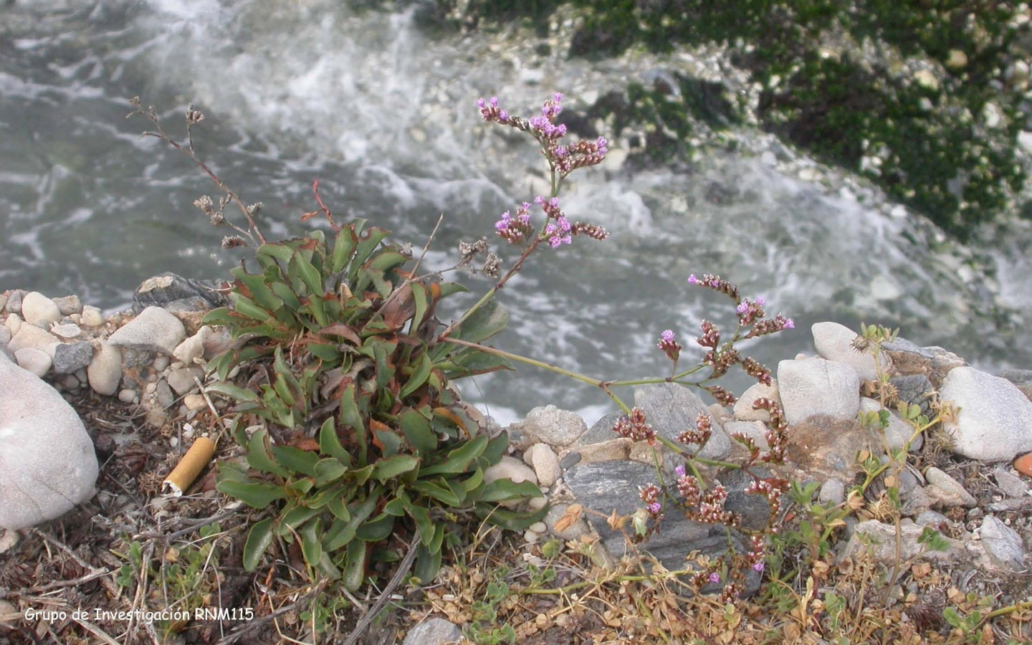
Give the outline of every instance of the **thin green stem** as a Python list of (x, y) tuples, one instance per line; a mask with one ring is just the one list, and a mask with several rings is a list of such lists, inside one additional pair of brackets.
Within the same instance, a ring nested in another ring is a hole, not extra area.
[(444, 342), (462, 346), (474, 348), (480, 351), (510, 359), (519, 362), (551, 371), (597, 387), (602, 387), (603, 382), (597, 379), (552, 365), (547, 363), (476, 343), (450, 338), (443, 338)]

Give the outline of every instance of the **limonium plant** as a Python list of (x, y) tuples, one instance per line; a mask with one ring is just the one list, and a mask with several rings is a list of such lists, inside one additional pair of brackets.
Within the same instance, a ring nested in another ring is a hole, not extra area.
[[(525, 132), (535, 139), (550, 170), (551, 191), (500, 215), (494, 226), (498, 236), (522, 252), (493, 288), (458, 321), (442, 333), (440, 339), (467, 345), (514, 360), (551, 370), (600, 388), (626, 413), (611, 428), (619, 436), (669, 448), (682, 462), (674, 468), (675, 480), (666, 483), (656, 458), (658, 484), (642, 486), (639, 494), (648, 520), (636, 523), (636, 540), (643, 541), (658, 530), (666, 513), (680, 512), (692, 521), (728, 526), (728, 552), (693, 575), (697, 587), (722, 585), (721, 596), (730, 602), (742, 593), (745, 570), (763, 573), (768, 535), (778, 532), (782, 495), (787, 489), (788, 481), (759, 472), (755, 465), (783, 463), (787, 442), (787, 425), (779, 402), (765, 397), (755, 400), (754, 408), (768, 411), (770, 418), (763, 451), (750, 436), (735, 433), (730, 438), (744, 446), (748, 455), (742, 464), (703, 459), (699, 453), (713, 435), (710, 415), (699, 415), (694, 427), (685, 428), (675, 442), (655, 434), (644, 410), (626, 405), (613, 391), (614, 387), (669, 382), (702, 389), (721, 405), (734, 405), (737, 397), (714, 382), (736, 366), (764, 385), (771, 385), (771, 371), (749, 356), (743, 356), (735, 346), (740, 341), (770, 335), (795, 327), (793, 321), (779, 313), (769, 317), (763, 297), (743, 298), (736, 286), (716, 275), (687, 276), (687, 285), (716, 291), (732, 301), (736, 319), (735, 329), (728, 338), (715, 323), (704, 319), (695, 342), (706, 351), (701, 362), (685, 370), (677, 369), (683, 347), (672, 328), (662, 331), (656, 345), (672, 364), (669, 377), (628, 381), (604, 381), (541, 362), (485, 346), (447, 337), (453, 327), (485, 305), (543, 244), (557, 251), (580, 235), (601, 241), (608, 237), (607, 231), (599, 225), (570, 220), (561, 208), (559, 196), (565, 179), (575, 170), (600, 164), (607, 157), (609, 141), (603, 137), (566, 142), (567, 127), (555, 120), (562, 111), (562, 94), (556, 93), (541, 106), (541, 114), (523, 119), (500, 106), (497, 97), (478, 100), (476, 104), (484, 121)], [(737, 515), (725, 509), (727, 490), (720, 484), (705, 481), (699, 466), (741, 469), (753, 478), (745, 491), (766, 498), (770, 511), (766, 527), (745, 531)], [(748, 534), (746, 553), (739, 553), (733, 546), (732, 529)], [(535, 225), (538, 208), (545, 217)]]

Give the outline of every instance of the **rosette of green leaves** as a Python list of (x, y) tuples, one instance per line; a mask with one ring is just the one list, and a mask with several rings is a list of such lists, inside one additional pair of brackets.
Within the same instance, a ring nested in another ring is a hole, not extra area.
[[(362, 585), (370, 560), (388, 552), (375, 548), (400, 530), (420, 537), (415, 575), (426, 582), (433, 578), (440, 564), (447, 523), (468, 512), (507, 528), (521, 529), (542, 518), (544, 510), (525, 514), (497, 505), (541, 495), (535, 485), (501, 480), (486, 482), (483, 474), (506, 453), (507, 435), (491, 439), (479, 433), (448, 386), (449, 379), (508, 368), (501, 358), (435, 340), (438, 322), (432, 314), (441, 299), (465, 289), (457, 284), (417, 281), (405, 268), (410, 256), (383, 242), (387, 232), (358, 220), (340, 228), (331, 248), (320, 230), (303, 238), (262, 245), (255, 254), (261, 273), (250, 274), (242, 267), (233, 270), (232, 307), (209, 312), (204, 323), (224, 325), (247, 342), (208, 363), (218, 381), (207, 389), (236, 399), (234, 436), (246, 450), (246, 464), (222, 464), (217, 488), (259, 510), (275, 504), (278, 513), (253, 525), (244, 548), (244, 567), (252, 571), (275, 540), (299, 541), (306, 564), (328, 576), (341, 577), (350, 590)], [(505, 310), (493, 301), (463, 322), (451, 336), (478, 342), (503, 330), (508, 319)], [(238, 364), (252, 386), (243, 388), (226, 380)], [(246, 418), (264, 420), (250, 436), (245, 432)]]

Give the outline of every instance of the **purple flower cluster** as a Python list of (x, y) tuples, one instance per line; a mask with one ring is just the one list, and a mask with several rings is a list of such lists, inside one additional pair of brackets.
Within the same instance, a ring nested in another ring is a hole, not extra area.
[(699, 414), (696, 420), (696, 428), (683, 431), (678, 437), (678, 441), (686, 445), (694, 444), (701, 447), (705, 445), (710, 439), (712, 432), (711, 420), (708, 414)]
[(657, 520), (662, 519), (661, 511), (662, 505), (659, 500), (661, 491), (655, 484), (648, 484), (639, 488), (641, 499), (649, 513)]
[[(546, 198), (538, 195), (533, 201), (542, 209), (549, 221), (544, 228), (540, 239), (547, 240), (553, 249), (565, 244), (571, 244), (573, 236), (584, 235), (597, 240), (602, 240), (608, 238), (608, 233), (604, 228), (579, 222), (571, 223), (560, 209), (558, 197)], [(508, 212), (503, 213), (495, 225), (498, 234), (514, 245), (521, 245), (533, 231), (530, 221), (529, 210), (532, 206), (525, 201), (516, 211), (515, 217)]]
[(498, 101), (497, 97), (492, 97), (486, 101), (482, 98), (478, 99), (476, 104), (480, 111), (482, 116), (485, 121), (492, 121), (505, 124), (510, 123), (510, 118), (507, 111), (498, 107)]
[(648, 441), (650, 445), (655, 445), (655, 432), (647, 421), (645, 412), (639, 408), (635, 407), (628, 416), (620, 418), (613, 427), (613, 431), (623, 437), (629, 438), (635, 441)]
[(495, 228), (498, 234), (512, 244), (517, 245), (521, 244), (524, 240), (526, 236), (532, 233), (533, 229), (530, 223), (530, 217), (529, 212), (530, 204), (525, 202), (516, 210), (516, 216), (512, 217), (508, 211), (504, 212), (501, 217), (495, 224)]
[(675, 333), (671, 330), (664, 330), (661, 335), (659, 342), (657, 343), (657, 347), (666, 354), (668, 358), (676, 363), (678, 360), (680, 351), (683, 347), (676, 340)]

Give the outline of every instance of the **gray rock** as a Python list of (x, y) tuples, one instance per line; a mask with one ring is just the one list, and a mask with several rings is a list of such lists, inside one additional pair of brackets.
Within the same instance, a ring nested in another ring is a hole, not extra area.
[(171, 355), (177, 346), (185, 339), (186, 333), (182, 322), (172, 314), (159, 307), (152, 306), (146, 308), (134, 319), (116, 331), (109, 337), (108, 342), (115, 346), (154, 351)]
[(190, 301), (188, 311), (202, 311), (229, 304), (225, 297), (215, 289), (219, 286), (215, 282), (186, 279), (173, 273), (165, 273), (145, 280), (135, 291), (133, 301), (133, 310), (139, 312), (151, 306), (163, 307), (177, 301)]
[(844, 363), (815, 358), (806, 360), (786, 360), (779, 363), (777, 375), (782, 403), (788, 425), (796, 425), (815, 415), (821, 414), (840, 420), (850, 420), (855, 418), (859, 409), (859, 378), (851, 366)]
[(105, 341), (101, 341), (99, 349), (95, 353), (87, 369), (88, 381), (92, 389), (99, 394), (110, 396), (114, 395), (117, 391), (122, 374), (121, 370), (122, 356), (119, 348)]
[(0, 356), (0, 391), (4, 400), (0, 410), (0, 527), (11, 529), (24, 528), (59, 516), (92, 496), (99, 469), (92, 442), (76, 412), (53, 388), (35, 376), (11, 363), (5, 356)]
[(617, 434), (613, 432), (613, 428), (617, 421), (625, 415), (619, 412), (613, 412), (605, 415), (592, 425), (589, 430), (580, 437), (574, 445), (579, 446), (598, 443), (618, 438)]
[(57, 306), (62, 316), (68, 316), (82, 312), (82, 304), (79, 296), (75, 295), (66, 296), (53, 298), (51, 299)]
[(515, 424), (524, 437), (523, 441), (528, 444), (537, 443), (545, 443), (554, 447), (562, 447), (570, 445), (585, 433), (588, 429), (583, 419), (576, 413), (560, 409), (553, 405), (532, 409), (524, 421)]
[(894, 341), (883, 344), (883, 348), (892, 361), (896, 373), (900, 375), (914, 375), (921, 374), (927, 376), (934, 386), (938, 387), (947, 374), (954, 368), (966, 365), (965, 361), (955, 354), (937, 346), (921, 347), (906, 339), (897, 337)]
[[(634, 391), (635, 405), (646, 413), (646, 419), (651, 425), (657, 436), (662, 436), (676, 443), (678, 436), (686, 430), (696, 428), (697, 418), (701, 415), (708, 416), (712, 425), (711, 437), (698, 453), (700, 457), (717, 460), (724, 458), (731, 452), (731, 442), (718, 420), (713, 417), (708, 407), (696, 394), (685, 387), (674, 383), (663, 383), (644, 387)], [(690, 449), (695, 450), (698, 446), (690, 445)]]
[(81, 328), (75, 324), (70, 323), (66, 324), (55, 324), (50, 329), (50, 333), (64, 340), (68, 340), (78, 337), (82, 334)]
[(1007, 380), (1019, 387), (1032, 387), (1032, 370), (1024, 370), (1008, 368), (1001, 371), (998, 376)]
[(21, 312), (24, 320), (30, 324), (42, 327), (60, 320), (62, 316), (58, 306), (51, 300), (45, 296), (37, 292), (30, 292), (23, 297)]
[[(848, 364), (856, 371), (859, 378), (866, 380), (876, 380), (878, 374), (874, 356), (867, 352), (860, 352), (854, 349), (852, 343), (857, 337), (857, 333), (847, 327), (834, 322), (820, 322), (813, 325), (811, 329), (816, 349), (823, 358)], [(881, 366), (884, 372), (891, 368), (891, 361), (882, 353)]]
[(845, 485), (841, 480), (832, 478), (826, 481), (821, 487), (818, 499), (823, 504), (829, 504), (838, 505), (845, 501)]
[(569, 468), (577, 464), (581, 461), (581, 453), (574, 451), (568, 453), (560, 462), (560, 467), (564, 470)]
[(165, 380), (159, 380), (156, 385), (155, 392), (155, 396), (158, 403), (162, 408), (168, 408), (173, 405), (176, 398), (169, 385)]
[(890, 383), (897, 389), (899, 399), (909, 404), (919, 406), (922, 412), (931, 419), (934, 415), (931, 406), (932, 398), (935, 394), (935, 390), (930, 380), (923, 373), (905, 376), (898, 376), (890, 379)]
[(29, 347), (20, 349), (15, 352), (15, 356), (18, 366), (28, 371), (37, 377), (42, 377), (46, 375), (52, 364), (52, 358), (45, 352), (34, 348)]
[(861, 522), (855, 526), (853, 534), (839, 555), (838, 560), (855, 556), (865, 551), (870, 552), (874, 560), (881, 564), (890, 565), (898, 561), (903, 562), (917, 558), (934, 562), (954, 562), (965, 556), (963, 544), (958, 541), (943, 537), (949, 543), (946, 551), (929, 550), (918, 541), (925, 528), (905, 518), (900, 521), (900, 548), (897, 554), (896, 526), (873, 520)]
[[(725, 510), (735, 513), (741, 518), (741, 528), (748, 530), (761, 530), (768, 526), (770, 518), (770, 505), (766, 498), (759, 494), (747, 493), (746, 488), (755, 481), (750, 474), (740, 469), (729, 469), (721, 471), (717, 478), (727, 491), (727, 498), (724, 505)], [(767, 478), (771, 476), (770, 470), (762, 466), (755, 466), (751, 468), (755, 475), (761, 478)]]
[(1015, 571), (1023, 568), (1025, 553), (1020, 535), (993, 515), (987, 515), (981, 525), (980, 534), (983, 547), (996, 568), (1004, 570)]
[(578, 464), (585, 464), (628, 459), (634, 442), (630, 439), (617, 437), (609, 440), (585, 445), (580, 447), (577, 452), (579, 456)]
[(997, 485), (1008, 497), (1015, 498), (1023, 498), (1028, 495), (1029, 489), (1028, 485), (1018, 476), (1001, 467), (997, 467), (993, 472)]
[[(914, 427), (900, 418), (895, 412), (889, 410), (888, 426), (883, 429), (886, 447), (890, 450), (899, 450), (904, 447), (914, 434)], [(862, 412), (880, 412), (882, 408), (880, 401), (862, 396), (860, 406)], [(910, 444), (909, 448), (911, 451), (920, 449), (923, 444), (923, 435), (918, 435)], [(881, 440), (879, 432), (872, 428), (872, 433), (880, 446)]]
[(927, 510), (920, 513), (915, 520), (915, 523), (922, 526), (935, 528), (937, 531), (940, 526), (945, 524), (948, 525), (949, 521), (947, 517), (941, 513), (931, 510)]
[(778, 401), (779, 397), (778, 385), (776, 380), (772, 380), (772, 384), (768, 386), (761, 383), (755, 383), (743, 392), (733, 407), (734, 417), (740, 421), (761, 421), (765, 423), (770, 421), (769, 412), (765, 409), (753, 409), (753, 403), (760, 398), (766, 398)]
[[(943, 471), (935, 467), (930, 467), (923, 473), (929, 485), (929, 488), (933, 487), (938, 489), (948, 496), (939, 500), (950, 506), (959, 505), (970, 507), (977, 506), (977, 500), (958, 482)], [(933, 493), (934, 496), (934, 491), (928, 491)]]
[(949, 401), (961, 409), (954, 420), (944, 422), (943, 426), (952, 436), (952, 451), (969, 458), (988, 462), (1010, 460), (1019, 454), (1032, 450), (1032, 402), (1011, 382), (970, 367), (958, 367), (949, 372), (940, 389), (940, 400)]
[(12, 337), (10, 330), (4, 325), (0, 325), (0, 346), (6, 348)]
[(16, 314), (20, 315), (22, 312), (22, 303), (26, 291), (22, 290), (12, 290), (9, 294), (5, 307), (8, 314)]
[(462, 631), (459, 627), (442, 618), (430, 618), (411, 629), (403, 641), (403, 645), (444, 645), (463, 641)]
[(88, 367), (93, 357), (94, 350), (91, 342), (82, 341), (74, 343), (62, 343), (56, 346), (53, 360), (54, 370), (56, 374), (71, 374), (82, 368)]

